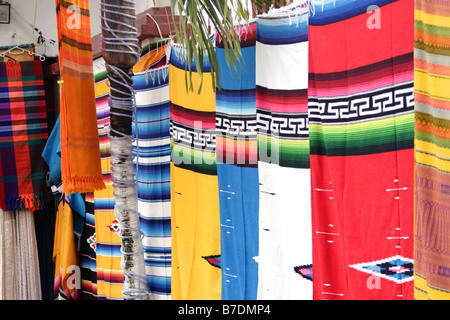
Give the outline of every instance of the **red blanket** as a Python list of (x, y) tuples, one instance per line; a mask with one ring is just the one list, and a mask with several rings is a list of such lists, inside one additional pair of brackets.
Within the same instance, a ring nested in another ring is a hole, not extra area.
[[(390, 1), (359, 1), (341, 0), (314, 7), (309, 26), (310, 62), (309, 98), (313, 224), (313, 275), (314, 299), (375, 299), (379, 300), (412, 299), (413, 288), (413, 170), (414, 109), (413, 92), (413, 2), (408, 0)], [(365, 12), (369, 5), (376, 5), (373, 11)]]

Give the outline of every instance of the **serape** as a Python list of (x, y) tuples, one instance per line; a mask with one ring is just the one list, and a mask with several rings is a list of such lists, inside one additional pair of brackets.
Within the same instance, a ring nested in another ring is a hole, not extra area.
[(313, 260), (313, 299), (374, 300), (388, 300), (411, 299), (413, 291), (413, 175), (414, 109), (413, 74), (413, 2), (408, 0), (390, 1), (367, 1), (338, 0), (334, 1), (313, 1), (309, 27), (309, 120), (312, 204)]
[[(96, 237), (96, 250), (97, 284), (97, 294), (99, 298), (114, 299), (124, 299), (122, 292), (123, 288), (124, 275), (120, 263), (122, 256), (120, 251), (121, 245), (121, 240), (118, 234), (118, 223), (115, 218), (114, 209), (115, 202), (111, 178), (110, 154), (109, 151), (110, 142), (108, 136), (110, 122), (109, 113), (108, 97), (110, 90), (107, 84), (107, 72), (102, 59), (98, 59), (94, 64), (95, 74), (95, 90), (98, 132), (100, 146), (102, 174), (106, 189), (94, 192), (94, 209)], [(133, 68), (133, 72), (136, 74), (146, 71), (166, 62), (166, 55), (167, 43), (161, 42), (148, 44), (142, 48), (140, 59)], [(145, 76), (146, 81), (151, 80), (150, 75), (146, 73)]]
[(6, 211), (24, 209), (31, 211), (40, 209), (48, 201), (45, 182), (46, 166), (41, 155), (48, 137), (47, 118), (42, 65), (40, 61), (32, 61), (28, 62), (0, 62), (0, 208)]
[(221, 296), (222, 300), (256, 300), (258, 277), (258, 265), (256, 260), (258, 255), (258, 209), (259, 187), (257, 163), (256, 107), (255, 88), (255, 57), (256, 21), (248, 25), (236, 26), (236, 31), (240, 38), (242, 56), (241, 61), (242, 66), (238, 65), (236, 70), (230, 69), (227, 64), (224, 47), (219, 36), (216, 42), (216, 53), (221, 74), (221, 89), (216, 91), (216, 115), (217, 171), (219, 190), (221, 242), (222, 290)]
[(212, 80), (208, 58), (204, 57), (203, 87), (200, 95), (198, 91), (200, 80), (194, 63), (192, 77), (195, 91), (186, 92), (185, 74), (186, 66), (181, 60), (181, 48), (177, 46), (172, 46), (169, 69), (171, 153), (171, 187), (172, 265), (172, 299), (177, 300), (205, 299), (214, 300), (221, 298), (220, 241), (219, 193), (218, 186), (215, 148), (216, 148), (215, 138), (216, 134), (215, 125), (215, 93), (212, 87)]
[(95, 87), (97, 119), (98, 123), (98, 136), (100, 148), (102, 177), (107, 188), (94, 191), (94, 222), (95, 226), (97, 285), (97, 295), (99, 299), (124, 299), (122, 292), (124, 285), (124, 274), (120, 265), (122, 257), (121, 251), (121, 240), (118, 234), (119, 230), (119, 225), (114, 212), (115, 199), (113, 193), (113, 189), (111, 177), (111, 156), (109, 152), (110, 142), (108, 136), (110, 122), (108, 101), (109, 89), (106, 84), (107, 80), (107, 75), (106, 71), (100, 71), (95, 75), (96, 80)]
[[(149, 70), (135, 74), (133, 78), (137, 109), (133, 126), (133, 133), (136, 140), (133, 146), (133, 151), (136, 156), (135, 161), (135, 170), (137, 179), (138, 207), (140, 218), (140, 226), (143, 237), (144, 258), (147, 278), (148, 289), (152, 300), (171, 299), (171, 218), (170, 195), (170, 125), (169, 84), (169, 71), (167, 65), (156, 69)], [(138, 130), (136, 133), (136, 122)]]
[(104, 188), (100, 160), (99, 141), (96, 123), (96, 115), (91, 37), (89, 0), (56, 0), (57, 20), (59, 48), (59, 58), (61, 85), (60, 121), (61, 125), (61, 165), (63, 188), (63, 192), (67, 194), (92, 192)]
[(81, 281), (80, 300), (87, 300), (98, 299), (97, 292), (97, 277), (96, 254), (96, 241), (95, 224), (94, 193), (86, 193), (84, 197), (86, 210), (85, 213), (85, 220), (83, 232), (80, 238), (79, 251), (79, 260)]
[(312, 285), (310, 273), (312, 258), (309, 151), (307, 97), (308, 75), (308, 8), (301, 4), (288, 13), (281, 10), (258, 16), (257, 21), (256, 64), (256, 105), (258, 141), (259, 203), (259, 255), (258, 262), (259, 268), (258, 299), (300, 299), (304, 300), (312, 298)]
[(431, 300), (450, 299), (450, 253), (449, 248), (450, 240), (448, 215), (450, 206), (450, 152), (450, 39), (450, 1), (431, 1), (415, 0), (415, 47), (414, 51), (415, 83), (415, 187), (414, 270), (414, 298), (418, 300)]

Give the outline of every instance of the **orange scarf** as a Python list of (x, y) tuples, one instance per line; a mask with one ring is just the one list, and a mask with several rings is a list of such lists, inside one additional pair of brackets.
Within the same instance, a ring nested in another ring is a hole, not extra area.
[(89, 0), (56, 0), (59, 48), (59, 58), (61, 81), (61, 104), (60, 111), (61, 133), (61, 168), (63, 187), (63, 192), (69, 194), (77, 192), (84, 193), (105, 188), (101, 171), (99, 141), (98, 134), (95, 102), (92, 49), (90, 25)]

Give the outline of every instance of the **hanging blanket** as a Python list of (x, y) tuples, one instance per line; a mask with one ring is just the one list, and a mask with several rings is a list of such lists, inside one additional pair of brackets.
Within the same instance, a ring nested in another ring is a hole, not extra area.
[(415, 0), (415, 7), (415, 104), (415, 189), (415, 205), (414, 260), (415, 264), (414, 273), (414, 298), (422, 300), (450, 299), (450, 233), (449, 217), (450, 201), (450, 70), (450, 1), (433, 1)]
[(338, 0), (334, 1), (314, 1), (310, 18), (309, 43), (309, 124), (311, 159), (313, 226), (313, 271), (314, 299), (363, 299), (384, 300), (411, 299), (413, 291), (413, 160), (414, 124), (413, 71), (413, 2), (408, 0), (393, 1), (389, 0), (367, 1)]
[(25, 210), (7, 211), (0, 210), (0, 298), (3, 300), (42, 300), (40, 270), (34, 215), (33, 213)]
[(257, 17), (256, 70), (256, 100), (258, 129), (259, 211), (259, 272), (258, 299), (312, 299), (312, 286), (310, 274), (312, 260), (309, 151), (307, 97), (308, 73), (308, 8), (300, 6), (288, 14), (282, 11), (278, 11)]
[[(136, 154), (135, 167), (137, 181), (138, 201), (138, 209), (140, 217), (140, 226), (143, 237), (144, 256), (148, 288), (152, 300), (166, 300), (171, 298), (171, 218), (170, 195), (170, 115), (168, 65), (159, 68), (138, 73), (133, 77), (137, 111), (136, 118), (138, 131), (136, 134), (136, 126), (133, 122), (133, 133), (136, 139), (134, 146), (134, 153)], [(136, 161), (138, 166), (136, 171)]]
[(87, 193), (85, 196), (85, 222), (83, 230), (83, 233), (80, 238), (79, 255), (79, 261), (81, 277), (81, 281), (80, 300), (87, 300), (98, 299), (97, 290), (97, 277), (96, 254), (96, 241), (95, 226), (94, 203), (94, 193)]
[(222, 291), (222, 299), (239, 300), (239, 299), (252, 300), (256, 299), (258, 275), (258, 267), (256, 259), (258, 255), (258, 185), (256, 119), (255, 86), (255, 57), (256, 23), (252, 22), (249, 26), (239, 26), (236, 31), (240, 38), (242, 56), (241, 60), (242, 66), (238, 66), (236, 71), (228, 68), (223, 43), (218, 36), (216, 50), (221, 76), (221, 90), (216, 90), (217, 170), (219, 188), (221, 235)]
[(29, 62), (0, 62), (0, 208), (6, 211), (24, 209), (31, 211), (40, 209), (47, 202), (45, 178), (46, 172), (46, 165), (41, 155), (48, 137), (47, 118), (42, 67), (40, 60)]
[(200, 80), (194, 64), (192, 77), (194, 82), (194, 91), (186, 92), (185, 71), (186, 66), (181, 61), (181, 48), (177, 46), (171, 48), (169, 72), (171, 132), (171, 168), (172, 256), (172, 299), (176, 300), (207, 299), (221, 299), (220, 238), (219, 197), (215, 149), (216, 145), (215, 140), (215, 93), (212, 87), (212, 77), (209, 71), (210, 65), (206, 56), (204, 60), (203, 86), (200, 95), (198, 92)]
[(78, 192), (83, 193), (105, 188), (102, 178), (100, 162), (99, 144), (96, 118), (92, 49), (91, 40), (89, 0), (56, 0), (58, 36), (59, 44), (59, 60), (61, 80), (61, 104), (60, 109), (61, 141), (61, 165), (63, 188), (63, 192), (67, 194)]
[(73, 272), (77, 270), (74, 266), (78, 266), (78, 260), (73, 227), (73, 213), (71, 207), (64, 201), (60, 201), (57, 209), (55, 225), (55, 231), (53, 251), (53, 261), (55, 265), (54, 282), (54, 297), (58, 300), (79, 300), (79, 283), (77, 283), (77, 279), (74, 280)]
[[(111, 177), (110, 155), (109, 150), (110, 142), (108, 136), (110, 122), (109, 113), (108, 97), (110, 90), (107, 84), (107, 73), (103, 59), (99, 59), (94, 62), (95, 78), (95, 90), (98, 132), (100, 147), (102, 174), (106, 189), (94, 191), (94, 204), (97, 275), (97, 296), (109, 299), (124, 299), (122, 292), (124, 277), (123, 271), (120, 265), (122, 257), (120, 250), (121, 246), (121, 240), (118, 234), (119, 230), (117, 221), (114, 213), (115, 197), (114, 199)], [(140, 59), (133, 68), (133, 72), (137, 74), (166, 63), (166, 50), (167, 44), (159, 42), (150, 44), (142, 48)], [(150, 74), (145, 74), (150, 82)]]
[(115, 216), (114, 210), (115, 200), (113, 193), (114, 190), (112, 185), (110, 160), (111, 156), (109, 152), (110, 143), (108, 135), (110, 121), (109, 114), (108, 96), (110, 91), (107, 85), (107, 73), (103, 63), (96, 63), (95, 66), (102, 70), (96, 73), (95, 78), (95, 87), (96, 105), (98, 128), (98, 136), (100, 145), (101, 165), (102, 175), (106, 188), (102, 190), (98, 190), (94, 191), (94, 214), (95, 232), (96, 252), (97, 296), (101, 298), (115, 300), (124, 298), (122, 293), (124, 280), (124, 275), (120, 263), (122, 256), (120, 251), (121, 245), (121, 240), (118, 234), (119, 230), (119, 226)]

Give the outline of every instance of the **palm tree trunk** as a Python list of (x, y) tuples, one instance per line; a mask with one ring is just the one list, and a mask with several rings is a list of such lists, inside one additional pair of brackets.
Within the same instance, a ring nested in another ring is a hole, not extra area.
[(134, 91), (132, 87), (132, 69), (139, 58), (139, 43), (137, 37), (135, 6), (134, 1), (126, 0), (102, 0), (101, 5), (103, 57), (107, 67), (110, 90), (109, 102), (110, 110), (110, 139), (111, 169), (115, 200), (114, 212), (119, 223), (120, 230), (122, 258), (122, 267), (125, 276), (123, 293), (126, 300), (137, 300), (149, 298), (146, 279), (138, 210), (137, 205), (137, 191), (133, 166), (132, 145), (133, 140), (132, 133), (132, 118), (134, 106)]

